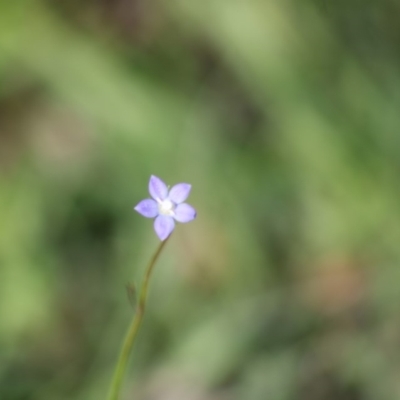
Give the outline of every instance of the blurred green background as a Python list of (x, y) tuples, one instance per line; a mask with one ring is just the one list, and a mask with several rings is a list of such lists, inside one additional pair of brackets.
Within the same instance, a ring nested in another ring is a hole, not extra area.
[(145, 265), (158, 243), (150, 221), (133, 212), (133, 206), (147, 195), (148, 178), (154, 173), (170, 184), (189, 182), (193, 187), (189, 202), (197, 208), (199, 218), (189, 225), (179, 225), (158, 264), (152, 281), (147, 313), (136, 344), (122, 399), (149, 400), (379, 400), (400, 399), (400, 3), (395, 0), (334, 1), (254, 0), (17, 0), (0, 2), (0, 400), (104, 400), (123, 337), (133, 314), (124, 287), (130, 282), (140, 283)]

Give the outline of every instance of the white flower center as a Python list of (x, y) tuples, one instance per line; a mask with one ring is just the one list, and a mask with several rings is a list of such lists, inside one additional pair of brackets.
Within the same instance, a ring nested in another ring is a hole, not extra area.
[(159, 214), (169, 216), (173, 216), (174, 214), (175, 204), (168, 198), (164, 200), (158, 200), (158, 204)]

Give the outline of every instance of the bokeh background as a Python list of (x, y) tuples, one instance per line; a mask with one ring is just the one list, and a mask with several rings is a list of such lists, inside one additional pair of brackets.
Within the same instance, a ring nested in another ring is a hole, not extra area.
[(124, 387), (122, 400), (385, 400), (400, 399), (400, 3), (395, 0), (333, 1), (257, 0), (17, 0), (0, 2), (0, 400), (104, 400), (122, 340), (133, 313), (125, 288), (131, 281), (139, 285), (146, 263), (158, 244), (150, 222), (133, 211), (133, 205), (147, 196), (148, 177), (153, 173), (171, 184), (184, 181), (194, 185), (189, 201), (199, 210), (196, 222), (178, 226), (155, 270), (147, 310)]

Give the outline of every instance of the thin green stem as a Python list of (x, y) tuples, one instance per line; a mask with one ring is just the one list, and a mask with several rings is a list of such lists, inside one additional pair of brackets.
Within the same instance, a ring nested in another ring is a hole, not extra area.
[(124, 341), (122, 347), (118, 361), (115, 370), (108, 397), (108, 400), (118, 400), (123, 380), (126, 370), (130, 354), (139, 330), (143, 317), (146, 305), (149, 283), (151, 275), (157, 260), (163, 249), (168, 239), (161, 242), (149, 263), (146, 269), (139, 295), (136, 311)]

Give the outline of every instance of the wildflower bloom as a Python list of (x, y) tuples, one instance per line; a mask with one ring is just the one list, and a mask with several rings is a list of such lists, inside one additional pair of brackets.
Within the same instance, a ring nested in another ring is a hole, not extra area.
[(175, 221), (182, 223), (186, 223), (192, 221), (196, 216), (196, 210), (191, 206), (184, 202), (190, 194), (191, 185), (186, 183), (181, 183), (177, 184), (170, 189), (167, 186), (160, 178), (152, 175), (149, 182), (149, 192), (152, 198), (143, 200), (134, 207), (136, 211), (145, 217), (150, 218), (155, 218), (154, 225), (154, 230), (161, 241), (164, 241), (172, 232), (175, 226)]

